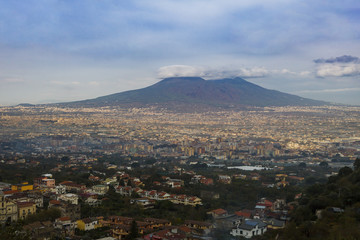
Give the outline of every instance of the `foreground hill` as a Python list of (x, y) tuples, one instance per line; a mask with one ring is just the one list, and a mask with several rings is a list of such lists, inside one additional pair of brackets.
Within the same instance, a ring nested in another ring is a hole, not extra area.
[(360, 157), (354, 163), (354, 169), (347, 167), (341, 168), (336, 176), (331, 176), (326, 184), (322, 184), (318, 183), (306, 188), (297, 202), (293, 202), (294, 210), (290, 213), (291, 217), (291, 221), (287, 223), (286, 227), (280, 230), (267, 232), (264, 236), (257, 238), (261, 239), (296, 240), (309, 239), (318, 240), (323, 239), (343, 240), (360, 239)]
[(62, 103), (68, 106), (81, 107), (121, 106), (128, 107), (134, 106), (139, 107), (148, 106), (179, 107), (199, 106), (206, 107), (234, 108), (248, 106), (258, 107), (271, 106), (312, 106), (325, 105), (325, 102), (303, 98), (301, 97), (273, 90), (266, 89), (240, 78), (212, 80), (205, 80), (199, 77), (175, 77), (173, 78), (167, 78), (151, 86), (141, 89), (117, 93), (88, 100), (66, 103)]

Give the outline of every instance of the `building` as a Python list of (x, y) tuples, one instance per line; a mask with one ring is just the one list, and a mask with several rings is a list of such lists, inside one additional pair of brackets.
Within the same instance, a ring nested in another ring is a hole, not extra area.
[(212, 229), (213, 227), (213, 225), (211, 223), (199, 221), (190, 220), (186, 220), (185, 222), (185, 226), (186, 226), (193, 229), (201, 230), (205, 230)]
[(92, 192), (93, 192), (100, 195), (105, 195), (109, 189), (109, 186), (107, 185), (96, 185), (92, 187)]
[(261, 221), (262, 220), (255, 219), (249, 220), (247, 219), (241, 224), (231, 230), (230, 234), (233, 236), (237, 236), (247, 238), (252, 238), (252, 237), (264, 234), (267, 230), (267, 224)]
[(77, 205), (78, 203), (78, 195), (70, 193), (66, 193), (68, 194), (63, 194), (58, 196), (57, 199), (60, 200), (68, 202), (72, 204)]
[(86, 218), (77, 221), (77, 228), (83, 231), (87, 231), (95, 229), (99, 227), (100, 227), (99, 222), (97, 218)]
[(4, 224), (8, 222), (13, 222), (18, 220), (18, 210), (17, 206), (15, 202), (11, 201), (5, 197), (5, 196), (1, 191), (0, 194), (0, 224)]
[(155, 202), (156, 201), (148, 198), (138, 198), (136, 199), (131, 199), (130, 202), (132, 204), (137, 204), (141, 206), (145, 209), (147, 209), (154, 208)]
[(33, 190), (33, 185), (28, 183), (29, 182), (22, 182), (24, 183), (13, 185), (11, 186), (11, 190), (16, 191), (21, 191), (21, 192), (25, 191), (29, 191)]
[(32, 214), (36, 213), (36, 203), (32, 202), (17, 202), (18, 214), (18, 219), (24, 219), (28, 216)]
[(81, 192), (85, 190), (86, 189), (86, 185), (80, 184), (75, 183), (71, 181), (63, 181), (65, 182), (61, 182), (59, 185), (65, 186), (67, 192)]
[(227, 175), (221, 175), (217, 176), (219, 177), (219, 182), (225, 184), (230, 184), (231, 182), (231, 177)]
[(0, 191), (9, 190), (11, 189), (11, 184), (2, 182), (0, 182)]
[(65, 235), (72, 235), (74, 232), (76, 226), (76, 222), (72, 222), (70, 217), (63, 217), (56, 219), (54, 223), (54, 228), (60, 229)]
[(211, 215), (213, 218), (224, 217), (228, 215), (228, 212), (226, 210), (222, 209), (217, 209), (207, 212), (207, 214)]
[(40, 186), (52, 188), (55, 187), (55, 179), (53, 179), (46, 177), (39, 177), (41, 178), (36, 178), (33, 180), (34, 184), (34, 186)]

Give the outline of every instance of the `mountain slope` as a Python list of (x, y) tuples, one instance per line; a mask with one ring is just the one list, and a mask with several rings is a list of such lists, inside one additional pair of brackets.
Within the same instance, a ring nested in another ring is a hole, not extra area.
[(102, 106), (149, 106), (154, 105), (158, 106), (183, 105), (219, 107), (230, 107), (253, 106), (261, 107), (268, 106), (304, 106), (325, 105), (325, 102), (308, 99), (289, 94), (283, 93), (278, 91), (266, 89), (252, 83), (246, 81), (240, 78), (213, 80), (205, 80), (199, 77), (175, 77), (173, 78), (167, 78), (151, 86), (141, 89), (128, 91), (109, 95), (88, 100), (66, 103), (66, 105), (71, 106), (97, 107)]

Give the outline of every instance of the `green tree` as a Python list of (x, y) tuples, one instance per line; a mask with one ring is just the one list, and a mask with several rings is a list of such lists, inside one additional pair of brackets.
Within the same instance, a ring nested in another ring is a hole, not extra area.
[(127, 239), (131, 240), (135, 239), (139, 236), (137, 223), (135, 222), (137, 221), (133, 220), (131, 226), (130, 232)]
[(338, 175), (339, 177), (343, 177), (349, 175), (353, 172), (351, 168), (349, 167), (344, 167), (340, 169)]
[(353, 166), (354, 166), (354, 170), (359, 170), (360, 168), (360, 158), (357, 158), (354, 163)]
[(298, 166), (300, 168), (306, 168), (307, 166), (305, 162), (301, 162)]
[(319, 165), (320, 167), (327, 168), (329, 166), (327, 162), (326, 161), (322, 161)]

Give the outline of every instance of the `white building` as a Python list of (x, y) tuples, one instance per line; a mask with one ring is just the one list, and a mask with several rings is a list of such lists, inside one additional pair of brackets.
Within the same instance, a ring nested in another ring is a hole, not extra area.
[(77, 205), (78, 203), (78, 196), (76, 194), (68, 193), (67, 194), (63, 194), (58, 196), (57, 199), (58, 200), (60, 200), (68, 202), (72, 204)]
[(233, 236), (238, 236), (248, 238), (252, 238), (252, 237), (264, 234), (267, 230), (267, 224), (257, 219), (250, 219), (252, 220), (246, 219), (243, 223), (239, 225), (235, 228), (231, 230), (230, 234)]

